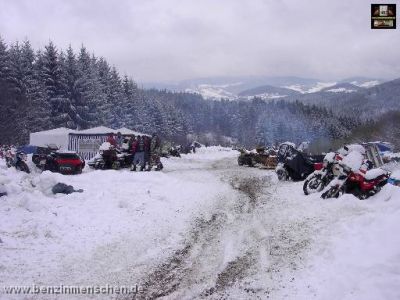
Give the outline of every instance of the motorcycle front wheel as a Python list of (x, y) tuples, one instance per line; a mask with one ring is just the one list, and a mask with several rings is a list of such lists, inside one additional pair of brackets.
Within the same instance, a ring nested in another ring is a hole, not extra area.
[(303, 190), (305, 195), (309, 195), (309, 194), (322, 191), (325, 186), (324, 187), (324, 183), (320, 175), (316, 175), (316, 174), (310, 178), (305, 180), (304, 184), (303, 185)]

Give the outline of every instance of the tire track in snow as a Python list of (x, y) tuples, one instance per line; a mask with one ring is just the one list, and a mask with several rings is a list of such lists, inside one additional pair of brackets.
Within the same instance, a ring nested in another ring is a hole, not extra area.
[(187, 233), (182, 247), (174, 251), (170, 256), (141, 279), (144, 292), (135, 296), (133, 299), (195, 299), (199, 298), (216, 299), (236, 298), (255, 299), (263, 299), (268, 298), (285, 289), (294, 281), (296, 271), (302, 267), (304, 253), (310, 248), (310, 239), (312, 225), (316, 220), (305, 218), (291, 220), (287, 218), (287, 204), (276, 197), (276, 184), (263, 172), (248, 168), (239, 168), (233, 164), (232, 159), (218, 161), (210, 168), (220, 175), (221, 183), (231, 185), (232, 194), (220, 195), (216, 206), (209, 215), (200, 217), (193, 221), (192, 229)]
[[(192, 230), (187, 234), (187, 238), (183, 247), (177, 250), (166, 260), (149, 273), (143, 280), (144, 294), (136, 295), (136, 299), (154, 299), (162, 297), (178, 299), (179, 298), (206, 297), (222, 292), (237, 282), (251, 274), (255, 264), (260, 259), (256, 258), (258, 250), (254, 248), (254, 242), (247, 245), (241, 239), (265, 239), (265, 236), (260, 236), (255, 227), (254, 233), (244, 233), (250, 237), (239, 236), (237, 240), (231, 240), (240, 230), (242, 225), (248, 223), (253, 217), (253, 212), (258, 206), (264, 204), (260, 200), (261, 193), (268, 180), (253, 176), (245, 177), (233, 175), (231, 170), (220, 170), (223, 184), (229, 184), (232, 188), (234, 198), (227, 195), (221, 195), (217, 209), (208, 217), (201, 217), (194, 220)], [(227, 239), (234, 248), (244, 248), (242, 249), (234, 249), (238, 252), (231, 260), (225, 261), (226, 243)], [(187, 293), (194, 290), (193, 297)], [(218, 170), (219, 166), (214, 165), (213, 169)]]

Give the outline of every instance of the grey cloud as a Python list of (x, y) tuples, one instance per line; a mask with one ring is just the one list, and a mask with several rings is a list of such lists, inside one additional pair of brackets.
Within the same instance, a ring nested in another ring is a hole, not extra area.
[(253, 0), (249, 1), (241, 0), (125, 0), (119, 1), (35, 0), (0, 0), (0, 33), (7, 42), (29, 38), (35, 47), (43, 47), (51, 38), (61, 49), (71, 44), (77, 50), (82, 43), (97, 55), (106, 57), (109, 62), (116, 65), (122, 72), (129, 74), (139, 81), (174, 80), (205, 76), (264, 75), (278, 76), (293, 75), (326, 79), (360, 75), (385, 78), (396, 77), (400, 70), (399, 50), (400, 42), (398, 30), (388, 30), (374, 31), (370, 29), (370, 3), (360, 0)]

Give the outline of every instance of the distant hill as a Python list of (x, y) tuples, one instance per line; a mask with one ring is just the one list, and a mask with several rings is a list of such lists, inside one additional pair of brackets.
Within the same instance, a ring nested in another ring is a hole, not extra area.
[(344, 82), (346, 83), (339, 83), (329, 87), (325, 88), (321, 90), (322, 92), (341, 93), (351, 93), (359, 91), (363, 88), (350, 83)]
[(384, 80), (375, 78), (359, 77), (350, 77), (352, 78), (347, 78), (340, 81), (338, 82), (341, 83), (350, 83), (356, 86), (366, 88), (372, 87), (376, 85), (380, 84), (384, 82)]
[[(315, 87), (318, 86), (321, 81), (317, 79), (288, 76), (277, 77), (271, 76), (236, 76), (234, 77), (218, 77), (200, 78), (175, 82), (148, 83), (138, 84), (146, 88), (150, 88), (165, 89), (173, 91), (181, 91), (195, 93), (202, 95), (204, 99), (213, 100), (219, 100), (223, 99), (234, 100), (238, 99), (241, 92), (266, 85), (276, 87), (293, 87), (292, 91), (298, 89), (306, 91)], [(322, 89), (326, 85), (322, 85)]]
[[(389, 111), (400, 110), (400, 79), (396, 79), (368, 88), (360, 88), (358, 91), (349, 93), (338, 93), (322, 91), (315, 93), (298, 95), (284, 99), (288, 101), (300, 101), (306, 104), (310, 104), (325, 107), (331, 110), (338, 115), (348, 116), (364, 120), (373, 119)], [(355, 88), (346, 84), (345, 87)], [(333, 87), (327, 88), (332, 89)]]
[(244, 90), (237, 95), (241, 98), (248, 98), (257, 97), (263, 99), (272, 99), (283, 98), (289, 96), (293, 96), (301, 93), (287, 88), (277, 87), (269, 85), (263, 85), (265, 86), (260, 86), (255, 88)]
[[(312, 78), (305, 78), (293, 76), (221, 76), (219, 77), (213, 77), (201, 78), (172, 82), (153, 82), (140, 84), (138, 85), (147, 88), (165, 89), (173, 91), (195, 93), (201, 95), (204, 99), (211, 100), (219, 100), (223, 99), (230, 100), (235, 100), (240, 99), (247, 100), (252, 96), (258, 95), (258, 97), (265, 99), (272, 99), (283, 98), (283, 95), (293, 96), (299, 93), (306, 94), (317, 93), (325, 89), (325, 90), (336, 85), (348, 84), (352, 85), (351, 90), (358, 90), (358, 88), (367, 88), (383, 82), (379, 79), (360, 77), (353, 77), (338, 81), (316, 79)], [(272, 87), (277, 89), (281, 88), (286, 89), (272, 91)], [(343, 90), (337, 90), (338, 93)], [(260, 89), (255, 91), (252, 89)], [(289, 91), (295, 91), (295, 93)]]

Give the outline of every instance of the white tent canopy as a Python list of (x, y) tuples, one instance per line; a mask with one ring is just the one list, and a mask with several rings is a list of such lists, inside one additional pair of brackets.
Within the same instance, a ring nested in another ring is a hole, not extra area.
[(98, 126), (100, 127), (96, 127), (84, 130), (78, 131), (74, 132), (76, 133), (83, 134), (108, 134), (113, 132), (117, 132), (115, 130), (104, 126)]
[(75, 133), (82, 134), (104, 134), (115, 133), (121, 132), (121, 134), (126, 135), (143, 135), (145, 134), (135, 131), (134, 131), (125, 127), (123, 127), (119, 129), (114, 129), (103, 126), (98, 126), (100, 127), (96, 127), (80, 131), (75, 131)]
[[(145, 134), (123, 127), (117, 130), (103, 126), (96, 127), (84, 130), (74, 130), (63, 127), (45, 131), (37, 132), (30, 133), (30, 140), (29, 144), (36, 146), (46, 147), (49, 145), (55, 145), (61, 149), (66, 150), (70, 150), (70, 134), (79, 135), (105, 135), (111, 133), (115, 133), (120, 132), (124, 135), (145, 135)], [(88, 137), (85, 138), (88, 139)]]
[(139, 132), (131, 130), (125, 127), (123, 127), (114, 131), (115, 133), (119, 132), (124, 135), (148, 135), (140, 132)]
[(68, 137), (69, 133), (73, 133), (77, 131), (63, 127), (55, 129), (37, 132), (30, 133), (30, 140), (29, 144), (36, 146), (46, 147), (49, 145), (55, 145), (62, 149), (68, 149)]

